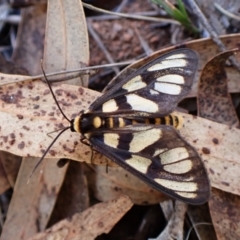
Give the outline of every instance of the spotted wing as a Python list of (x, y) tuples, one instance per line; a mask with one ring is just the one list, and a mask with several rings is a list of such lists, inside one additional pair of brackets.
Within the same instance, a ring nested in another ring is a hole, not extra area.
[(89, 140), (96, 150), (103, 154), (119, 165), (144, 181), (154, 188), (163, 192), (174, 198), (190, 204), (202, 204), (208, 200), (210, 192), (210, 186), (207, 174), (201, 159), (194, 148), (192, 147), (184, 140), (180, 136), (172, 127), (164, 125), (146, 125), (140, 124), (138, 125), (130, 125), (126, 127), (113, 129), (104, 131), (93, 131), (89, 136)]
[(115, 85), (102, 96), (95, 101), (90, 107), (91, 112), (107, 113), (111, 115), (126, 114), (130, 114), (134, 112), (144, 112), (146, 116), (160, 116), (168, 114), (173, 111), (180, 100), (184, 98), (190, 91), (197, 68), (198, 62), (198, 57), (196, 53), (189, 49), (178, 49), (162, 56), (154, 60), (137, 70)]

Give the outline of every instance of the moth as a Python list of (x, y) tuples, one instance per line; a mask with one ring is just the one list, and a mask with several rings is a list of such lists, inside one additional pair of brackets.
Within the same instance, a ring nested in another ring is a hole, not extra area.
[[(189, 49), (178, 49), (161, 56), (141, 67), (118, 82), (111, 83), (106, 92), (91, 104), (88, 110), (84, 111), (77, 117), (69, 121), (71, 124), (58, 134), (57, 138), (66, 130), (70, 128), (71, 131), (80, 133), (85, 140), (97, 151), (113, 161), (154, 188), (174, 198), (190, 204), (203, 204), (208, 200), (210, 193), (210, 185), (207, 173), (202, 161), (196, 150), (186, 141), (181, 137), (177, 130), (183, 123), (183, 119), (172, 112), (180, 101), (188, 94), (191, 88), (198, 64), (198, 57), (196, 53)], [(67, 118), (62, 111), (51, 89), (50, 85), (47, 81), (54, 98), (62, 113)], [(48, 151), (54, 142), (54, 140), (48, 149)]]

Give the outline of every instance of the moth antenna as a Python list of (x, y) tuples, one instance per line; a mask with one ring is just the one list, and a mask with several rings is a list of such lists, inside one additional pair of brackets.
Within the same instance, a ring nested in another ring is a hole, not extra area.
[[(45, 151), (44, 153), (37, 163), (34, 167), (28, 178), (27, 184), (29, 181), (33, 174), (45, 157), (46, 155), (49, 151), (53, 145), (62, 133), (71, 128), (72, 127), (68, 126), (61, 130), (48, 147)], [(46, 82), (48, 86), (52, 96), (59, 110), (65, 119), (70, 123), (71, 123), (70, 119), (65, 115), (60, 106), (57, 100), (47, 77), (43, 67), (43, 62), (41, 59), (41, 67), (45, 81)]]
[(53, 145), (62, 133), (71, 128), (69, 127), (71, 126), (69, 126), (65, 128), (60, 132), (58, 134), (51, 143), (45, 151), (44, 153), (37, 163), (34, 167), (28, 178), (27, 184), (28, 182), (29, 184), (29, 181), (35, 171), (38, 167), (45, 157), (46, 155), (49, 151)]
[(47, 77), (43, 68), (43, 62), (41, 59), (41, 68), (45, 79), (45, 83), (46, 82), (48, 86), (52, 96), (59, 110), (65, 119), (69, 122), (71, 122), (69, 118), (65, 115), (60, 106), (55, 96), (55, 94), (54, 94), (51, 86), (48, 79), (47, 78)]

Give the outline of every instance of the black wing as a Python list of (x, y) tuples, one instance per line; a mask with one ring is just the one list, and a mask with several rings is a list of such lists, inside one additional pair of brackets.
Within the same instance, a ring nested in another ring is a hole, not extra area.
[(198, 57), (196, 53), (189, 49), (178, 49), (162, 56), (154, 60), (132, 73), (126, 78), (114, 86), (92, 104), (89, 109), (90, 112), (96, 112), (104, 114), (115, 115), (128, 114), (139, 112), (144, 112), (146, 116), (161, 116), (166, 115), (173, 111), (180, 100), (182, 100), (190, 91), (197, 68), (198, 62)]

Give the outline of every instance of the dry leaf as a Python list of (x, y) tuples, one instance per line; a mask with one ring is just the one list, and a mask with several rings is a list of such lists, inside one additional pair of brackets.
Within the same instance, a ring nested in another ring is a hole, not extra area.
[(217, 240), (214, 228), (212, 224), (212, 220), (209, 211), (208, 204), (203, 204), (205, 205), (197, 206), (189, 205), (188, 208), (187, 213), (189, 220), (191, 224), (192, 225), (188, 227), (189, 230), (192, 226), (193, 227), (192, 231), (195, 231), (195, 233), (198, 237), (198, 239), (205, 240), (211, 239), (212, 240)]
[(6, 152), (1, 152), (0, 150), (0, 171), (1, 171), (0, 175), (1, 181), (0, 179), (1, 186), (0, 190), (2, 194), (5, 190), (6, 190), (11, 187), (13, 188), (14, 187), (17, 176), (21, 163), (21, 157), (13, 155), (13, 154)]
[(56, 166), (56, 160), (52, 160), (51, 162), (48, 162), (49, 168), (45, 169), (39, 176), (39, 178), (35, 177), (31, 179), (28, 184), (28, 177), (36, 163), (36, 159), (27, 158), (22, 161), (20, 172), (15, 185), (15, 189), (8, 212), (7, 218), (4, 224), (2, 233), (1, 240), (18, 239), (26, 239), (34, 234), (39, 231), (43, 231), (46, 226), (48, 218), (49, 218), (57, 196), (61, 186), (59, 183), (61, 183), (62, 176), (65, 172), (65, 168), (58, 169), (58, 171), (52, 172), (51, 169)]
[(53, 212), (47, 226), (52, 226), (57, 222), (65, 218), (70, 217), (76, 213), (82, 212), (90, 206), (89, 199), (88, 184), (85, 175), (83, 171), (83, 163), (78, 162), (74, 161), (70, 161), (65, 178), (57, 199)]
[(198, 101), (198, 115), (204, 118), (211, 120), (231, 126), (239, 126), (239, 121), (236, 112), (234, 108), (230, 94), (228, 92), (228, 82), (227, 75), (225, 70), (226, 60), (239, 49), (235, 49), (220, 54), (215, 57), (207, 63), (202, 72), (201, 77), (199, 82)]
[(5, 170), (2, 163), (3, 160), (1, 156), (0, 157), (0, 194), (4, 193), (5, 191), (11, 187), (11, 186), (8, 180), (7, 175), (5, 172)]
[(127, 196), (122, 196), (117, 199), (112, 200), (108, 202), (99, 203), (79, 214), (75, 214), (71, 219), (61, 221), (45, 232), (37, 235), (27, 240), (42, 240), (46, 239), (77, 240), (79, 239), (84, 240), (88, 240), (95, 239), (99, 235), (103, 233), (108, 233), (113, 227), (125, 214), (133, 205)]
[[(238, 125), (238, 119), (229, 94), (227, 86), (227, 78), (225, 70), (225, 62), (229, 56), (231, 56), (234, 50), (232, 51), (228, 51), (220, 54), (207, 63), (203, 71), (201, 81), (199, 85), (200, 89), (199, 96), (200, 96), (199, 103), (199, 115), (213, 120), (230, 125), (231, 126)], [(212, 188), (212, 195), (209, 201), (209, 208), (211, 215), (214, 228), (218, 239), (239, 239), (240, 235), (239, 227), (235, 224), (240, 221), (240, 212), (239, 210), (240, 196), (235, 196), (231, 194)], [(236, 172), (232, 171), (230, 176), (238, 181), (239, 176)], [(225, 168), (229, 170), (234, 165), (230, 162), (226, 163)], [(212, 169), (214, 172), (218, 165), (216, 163), (216, 167)], [(222, 183), (229, 185), (228, 181)]]
[(217, 239), (224, 240), (240, 239), (240, 213), (239, 209), (240, 203), (240, 197), (233, 194), (224, 192), (217, 189), (213, 189), (212, 191), (213, 193), (211, 198), (209, 202), (209, 206), (212, 218), (212, 220), (215, 230), (217, 237)]
[(19, 26), (18, 31), (17, 37), (16, 44), (12, 57), (12, 61), (17, 64), (23, 68), (27, 69), (30, 75), (40, 74), (41, 68), (40, 62), (43, 57), (43, 45), (44, 35), (46, 20), (46, 4), (39, 4), (31, 7), (25, 8), (21, 11), (22, 19)]
[(118, 167), (112, 168), (114, 167), (108, 167), (108, 171), (106, 173), (106, 166), (89, 166), (93, 170), (88, 172), (87, 177), (88, 175), (88, 180), (89, 186), (92, 192), (97, 199), (101, 201), (105, 201), (113, 199), (122, 195), (126, 195), (129, 196), (134, 204), (142, 205), (143, 204), (155, 204), (162, 201), (166, 200), (168, 197), (164, 194), (152, 188), (138, 178), (123, 169)]
[(187, 208), (187, 204), (177, 201), (175, 203), (175, 208), (173, 213), (169, 220), (167, 225), (165, 228), (157, 238), (153, 239), (148, 239), (151, 240), (158, 240), (175, 239), (182, 240), (183, 238), (183, 229), (184, 219)]
[[(82, 63), (88, 64), (89, 58), (89, 47), (88, 34), (85, 17), (81, 1), (77, 0), (65, 1), (56, 0), (54, 1), (48, 1), (48, 9), (47, 18), (46, 35), (44, 47), (44, 68), (46, 72), (56, 72), (61, 70), (72, 69), (76, 69), (81, 67)], [(68, 81), (68, 84), (71, 84), (87, 86), (88, 84), (88, 77), (85, 76), (77, 79)]]

